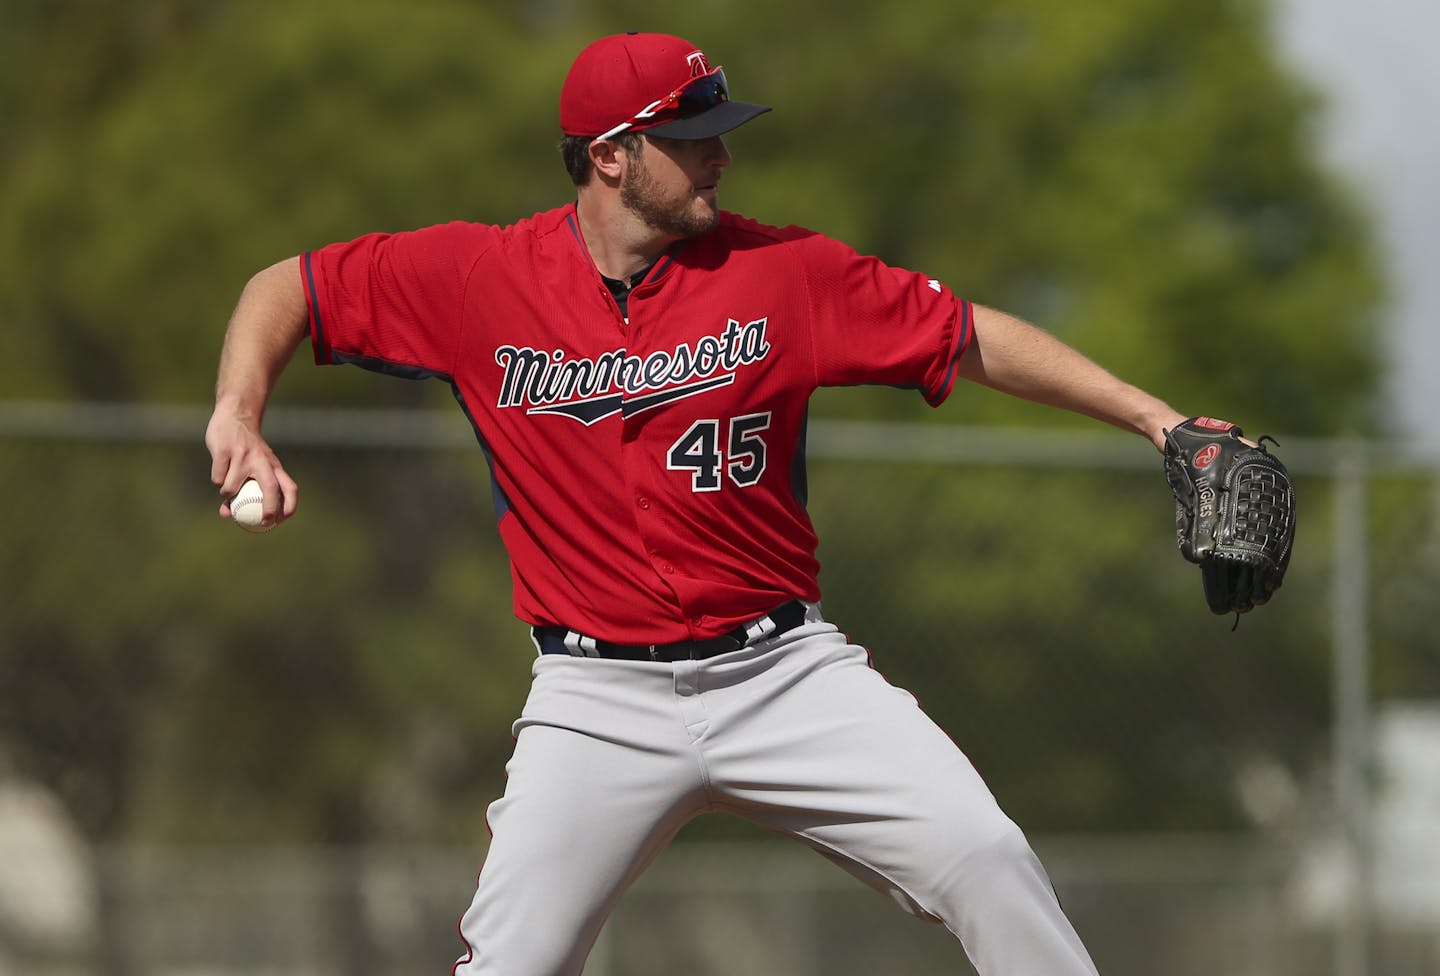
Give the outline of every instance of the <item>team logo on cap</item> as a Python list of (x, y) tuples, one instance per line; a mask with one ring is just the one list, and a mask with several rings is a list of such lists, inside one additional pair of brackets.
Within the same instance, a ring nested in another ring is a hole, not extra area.
[(706, 57), (704, 53), (700, 51), (695, 51), (685, 57), (690, 69), (691, 78), (698, 78), (709, 74), (711, 70)]

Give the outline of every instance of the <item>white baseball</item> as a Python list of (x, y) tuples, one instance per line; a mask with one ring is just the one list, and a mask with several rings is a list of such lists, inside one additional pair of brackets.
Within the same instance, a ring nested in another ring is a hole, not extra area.
[(256, 533), (268, 532), (273, 527), (273, 523), (266, 523), (263, 519), (263, 492), (258, 482), (254, 479), (249, 479), (241, 487), (229, 503), (232, 517), (235, 523), (245, 530)]

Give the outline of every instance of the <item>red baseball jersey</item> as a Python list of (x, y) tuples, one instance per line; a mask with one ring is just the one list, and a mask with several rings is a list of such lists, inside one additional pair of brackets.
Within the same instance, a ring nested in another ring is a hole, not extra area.
[(947, 398), (972, 331), (971, 307), (933, 278), (894, 268), (809, 230), (770, 227), (724, 212), (716, 231), (675, 245), (629, 294), (627, 320), (587, 254), (573, 204), (505, 227), (459, 222), (394, 235), (374, 234), (306, 253), (301, 264), (316, 362), (356, 364), (391, 374), (442, 378), (453, 386), (490, 463), (499, 529), (511, 561), (515, 613), (526, 622), (567, 627), (603, 640), (644, 645), (713, 637), (794, 598), (819, 600), (816, 536), (805, 509), (804, 443), (808, 400), (818, 387), (878, 384), (917, 388), (933, 406)]

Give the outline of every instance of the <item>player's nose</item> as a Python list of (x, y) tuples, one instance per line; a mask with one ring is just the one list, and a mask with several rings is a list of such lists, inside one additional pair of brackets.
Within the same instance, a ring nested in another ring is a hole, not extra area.
[(706, 165), (722, 168), (730, 165), (733, 159), (723, 139), (718, 136), (706, 141), (703, 157)]

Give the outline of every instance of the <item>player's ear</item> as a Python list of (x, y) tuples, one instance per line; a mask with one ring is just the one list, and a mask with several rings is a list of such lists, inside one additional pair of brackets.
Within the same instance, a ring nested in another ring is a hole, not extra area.
[(624, 168), (629, 159), (629, 152), (626, 147), (618, 142), (607, 139), (597, 139), (591, 141), (588, 149), (592, 165), (597, 175), (604, 181), (618, 184), (623, 174)]

